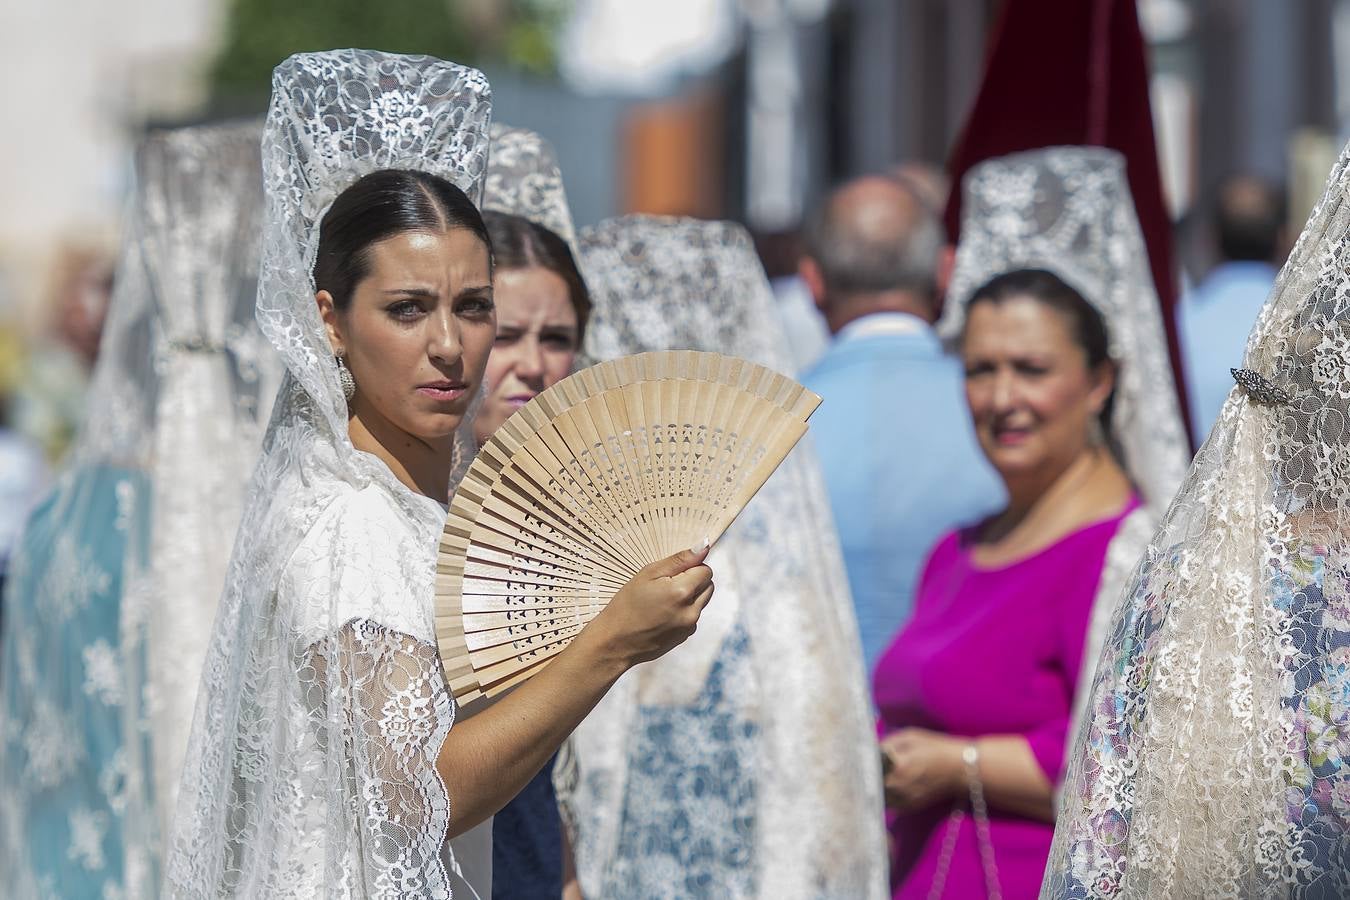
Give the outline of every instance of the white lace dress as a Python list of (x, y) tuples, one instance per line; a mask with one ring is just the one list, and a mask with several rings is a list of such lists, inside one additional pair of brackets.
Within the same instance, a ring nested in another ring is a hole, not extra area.
[[(369, 477), (363, 487), (344, 486), (322, 501), (300, 489), (286, 507), (287, 526), (304, 530), (294, 552), (280, 568), (262, 620), (228, 622), (242, 645), (252, 646), (242, 691), (230, 691), (214, 679), (226, 653), (211, 654), (198, 718), (234, 717), (233, 746), (196, 748), (188, 766), (228, 763), (233, 774), (225, 794), (194, 792), (186, 798), (192, 815), (180, 828), (169, 873), (171, 894), (185, 897), (255, 892), (266, 897), (449, 897), (458, 864), (445, 838), (451, 813), (450, 798), (434, 764), (456, 715), (436, 652), (433, 621), (435, 553), (444, 515), (441, 505), (406, 488), (375, 458), (357, 454)], [(474, 861), (462, 875), (480, 895), (490, 887), (490, 854), (461, 852)], [(481, 834), (470, 833), (463, 844), (482, 849)]]

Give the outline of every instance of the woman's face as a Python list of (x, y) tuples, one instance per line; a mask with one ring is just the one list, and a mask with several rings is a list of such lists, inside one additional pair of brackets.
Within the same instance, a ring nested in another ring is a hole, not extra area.
[(574, 363), (578, 347), (578, 318), (566, 282), (555, 272), (539, 266), (525, 268), (499, 269), (494, 276), (494, 295), (497, 311), (496, 338), (485, 371), (486, 401), (475, 421), (475, 430), (480, 444), (486, 442), (502, 423), (532, 398), (568, 375)]
[(393, 428), (432, 446), (449, 442), (476, 395), (496, 330), (487, 246), (472, 231), (459, 227), (442, 232), (404, 232), (373, 244), (368, 249), (369, 274), (356, 285), (349, 306), (341, 313), (333, 308), (331, 295), (321, 290), (316, 296), (335, 352), (343, 356), (358, 388), (348, 408), (373, 430)]
[(968, 402), (983, 451), (1005, 479), (1051, 466), (1064, 467), (1091, 442), (1092, 425), (1111, 392), (1112, 375), (1109, 363), (1090, 370), (1084, 350), (1074, 339), (1066, 316), (1030, 297), (1014, 297), (1001, 302), (979, 302), (971, 308), (962, 345)]

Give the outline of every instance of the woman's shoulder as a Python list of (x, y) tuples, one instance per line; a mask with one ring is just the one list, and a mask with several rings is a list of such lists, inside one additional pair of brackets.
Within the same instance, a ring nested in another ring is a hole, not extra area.
[(967, 558), (969, 545), (978, 533), (978, 524), (955, 529), (942, 535), (929, 551), (925, 561), (923, 570), (926, 575), (945, 570)]
[(279, 602), (293, 605), (292, 613), (302, 632), (328, 631), (356, 618), (367, 618), (391, 628), (420, 636), (426, 629), (434, 576), (435, 536), (426, 523), (410, 518), (400, 503), (376, 484), (339, 491), (310, 522), (281, 576)]
[(348, 485), (343, 485), (316, 510), (296, 519), (293, 526), (302, 532), (292, 564), (308, 555), (325, 556), (340, 545), (346, 544), (342, 549), (364, 553), (396, 539), (409, 525), (405, 517), (400, 517), (392, 502), (369, 487), (359, 489)]
[[(971, 564), (986, 574), (1033, 568), (1067, 575), (1098, 567), (1107, 549), (1119, 535), (1128, 534), (1133, 537), (1143, 532), (1145, 543), (1151, 530), (1152, 514), (1143, 511), (1138, 496), (1131, 491), (1122, 504), (1118, 502), (1110, 509), (1100, 509), (1085, 513), (1080, 521), (1055, 530), (1038, 548), (1011, 559), (1002, 559), (996, 562)], [(960, 532), (962, 550), (968, 558), (979, 541), (980, 527), (976, 526)]]
[(403, 544), (415, 538), (434, 542), (434, 532), (442, 524), (439, 509), (432, 500), (416, 495), (410, 497), (398, 496), (383, 482), (371, 481), (361, 486), (343, 484), (330, 496), (305, 530), (304, 542), (321, 542), (331, 539), (354, 540), (373, 549), (384, 550), (392, 544)]
[(1123, 503), (1118, 503), (1114, 510), (1099, 511), (1096, 515), (1089, 516), (1085, 522), (1068, 536), (1096, 536), (1100, 539), (1108, 542), (1118, 535), (1128, 530), (1132, 532), (1146, 523), (1153, 521), (1152, 514), (1142, 503), (1140, 496), (1132, 490), (1126, 496)]
[(955, 553), (959, 553), (966, 544), (978, 533), (979, 525), (975, 524), (956, 528), (942, 535), (934, 545), (930, 553), (930, 560), (942, 556), (949, 556)]
[(1151, 533), (1151, 513), (1144, 511), (1137, 495), (1131, 493), (1122, 507), (1107, 511), (1098, 511), (1028, 558), (1037, 559), (1054, 567), (1062, 565), (1058, 560), (1069, 559), (1074, 561), (1070, 568), (1076, 570), (1099, 569), (1111, 547), (1119, 543), (1128, 544), (1137, 543), (1141, 536), (1145, 546)]

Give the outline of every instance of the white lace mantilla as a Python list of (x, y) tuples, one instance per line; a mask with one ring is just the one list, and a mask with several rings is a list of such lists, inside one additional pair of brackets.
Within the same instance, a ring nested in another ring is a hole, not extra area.
[[(351, 447), (334, 358), (315, 305), (312, 272), (321, 217), (338, 193), (363, 175), (381, 168), (421, 169), (448, 179), (476, 198), (486, 166), (490, 107), (486, 82), (478, 72), (435, 59), (348, 50), (294, 56), (277, 68), (261, 147), (266, 195), (257, 319), (288, 367), (253, 481), (204, 668), (166, 874), (168, 894), (175, 897), (440, 898), (463, 894), (445, 838), (454, 808), (434, 765), (455, 713), (436, 654), (432, 622), (435, 550), (444, 515), (442, 506), (400, 484), (382, 462)], [(460, 858), (479, 895), (489, 893), (490, 862)], [(472, 456), (471, 415), (456, 434), (456, 478)]]
[(521, 217), (549, 229), (565, 241), (576, 252), (576, 235), (558, 163), (552, 145), (535, 132), (494, 122), (491, 131), (491, 158), (485, 182), (483, 209), (494, 210)]
[(1107, 325), (1111, 356), (1119, 364), (1111, 428), (1127, 471), (1150, 507), (1164, 510), (1184, 478), (1190, 455), (1167, 349), (1161, 309), (1120, 153), (1100, 147), (1052, 147), (988, 160), (972, 168), (964, 177), (961, 239), (939, 331), (949, 341), (959, 335), (964, 322), (965, 306), (976, 290), (995, 276), (1019, 268), (1041, 268), (1053, 272), (1075, 288), (1101, 313)]
[(1060, 818), (1041, 896), (1049, 898), (1336, 898), (1350, 896), (1350, 485), (1350, 223), (1350, 148), (1346, 149), (1273, 290), (1245, 351), (1246, 387), (1235, 387), (1114, 614), (1065, 783)]

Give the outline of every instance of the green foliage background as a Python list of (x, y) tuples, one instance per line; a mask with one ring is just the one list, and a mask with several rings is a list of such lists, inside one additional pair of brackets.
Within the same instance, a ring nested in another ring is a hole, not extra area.
[(210, 71), (212, 107), (227, 113), (265, 106), (273, 67), (292, 53), (352, 46), (404, 53), (422, 53), (473, 65), (495, 62), (536, 75), (552, 76), (556, 70), (556, 39), (570, 5), (564, 0), (500, 0), (500, 27), (489, 33), (471, 33), (469, 18), (454, 0), (231, 0), (223, 46)]

